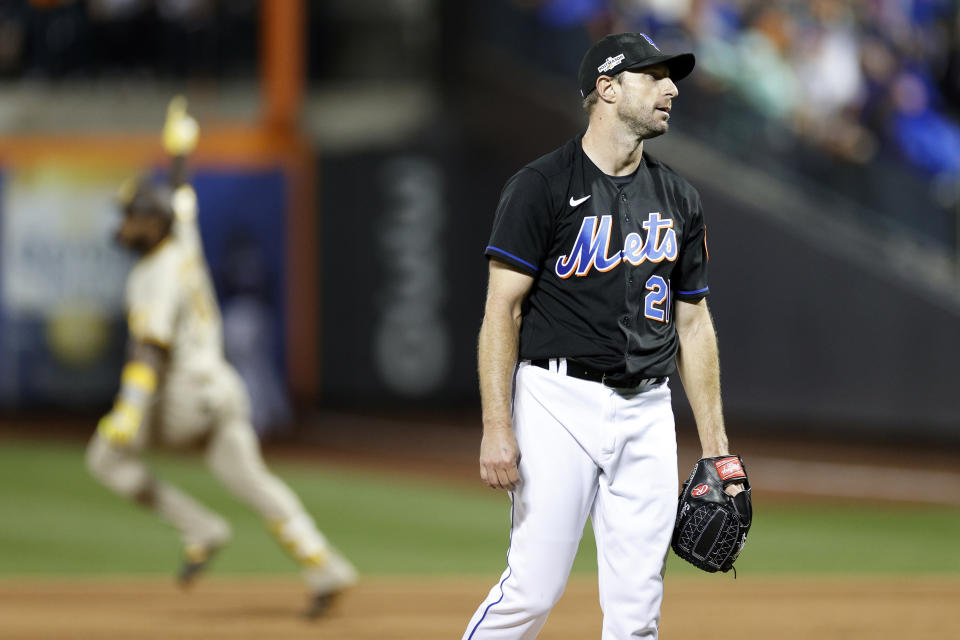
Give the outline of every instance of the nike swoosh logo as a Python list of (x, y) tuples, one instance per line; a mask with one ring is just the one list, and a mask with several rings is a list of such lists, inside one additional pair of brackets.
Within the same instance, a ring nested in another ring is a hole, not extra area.
[(578, 206), (590, 198), (592, 194), (578, 199), (570, 198), (569, 203), (570, 207), (576, 207)]

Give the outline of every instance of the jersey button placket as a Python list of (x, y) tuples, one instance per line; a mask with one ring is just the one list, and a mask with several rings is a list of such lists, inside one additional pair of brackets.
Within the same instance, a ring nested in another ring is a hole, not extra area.
[[(627, 204), (628, 200), (626, 193), (622, 192), (618, 195), (621, 203), (620, 208), (624, 225), (630, 225), (629, 205)], [(628, 262), (623, 266), (627, 269), (628, 277), (627, 275), (626, 285), (628, 289), (633, 285), (633, 278), (629, 275), (631, 266)], [(630, 314), (622, 316), (622, 325), (625, 327), (630, 327), (632, 322)], [(624, 226), (623, 234), (624, 238), (630, 230), (628, 226)]]

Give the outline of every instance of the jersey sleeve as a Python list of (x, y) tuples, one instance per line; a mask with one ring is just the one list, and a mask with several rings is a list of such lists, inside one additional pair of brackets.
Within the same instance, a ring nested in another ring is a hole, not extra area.
[(502, 192), (495, 216), (492, 233), (485, 254), (490, 258), (495, 258), (531, 274), (537, 274), (548, 253), (553, 221), (550, 211), (550, 195), (547, 183), (543, 176), (533, 169), (525, 168), (508, 180)]
[(172, 205), (175, 216), (174, 232), (182, 244), (194, 250), (202, 251), (202, 247), (197, 217), (198, 210), (196, 193), (190, 185), (183, 185), (176, 190), (173, 196)]
[(706, 231), (701, 202), (697, 194), (692, 201), (692, 214), (684, 236), (676, 269), (673, 286), (676, 299), (693, 302), (700, 300), (709, 293), (708, 278), (708, 267), (709, 255), (707, 245)]
[(137, 341), (151, 343), (168, 348), (173, 340), (178, 311), (177, 277), (175, 255), (156, 256), (163, 259), (136, 267), (127, 284), (126, 299), (128, 315), (128, 326), (131, 338)]

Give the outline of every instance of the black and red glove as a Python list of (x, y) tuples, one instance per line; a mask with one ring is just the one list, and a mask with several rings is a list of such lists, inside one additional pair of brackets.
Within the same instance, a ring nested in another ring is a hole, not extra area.
[[(742, 461), (738, 455), (699, 459), (682, 488), (679, 498), (677, 517), (671, 544), (675, 554), (706, 572), (729, 571), (743, 548), (752, 520), (751, 490)], [(725, 487), (735, 483), (743, 483), (744, 489), (734, 497), (726, 493)]]

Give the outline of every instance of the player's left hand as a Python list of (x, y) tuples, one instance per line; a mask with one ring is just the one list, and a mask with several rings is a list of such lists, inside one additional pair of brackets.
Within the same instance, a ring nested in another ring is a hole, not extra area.
[(741, 482), (731, 484), (725, 487), (725, 492), (731, 496), (735, 496), (745, 490), (745, 485)]
[(169, 154), (173, 156), (187, 155), (193, 152), (197, 144), (199, 133), (199, 127), (197, 121), (187, 113), (187, 102), (185, 96), (179, 95), (173, 98), (168, 105), (166, 120), (163, 132), (164, 147)]
[[(725, 493), (731, 496), (735, 496), (745, 490), (746, 487), (744, 482), (737, 481), (726, 485), (724, 488)], [(726, 448), (719, 450), (709, 450), (705, 448), (701, 456), (701, 459), (719, 458), (730, 455)]]
[(98, 422), (98, 432), (112, 444), (119, 447), (125, 447), (130, 445), (139, 430), (142, 418), (139, 412), (132, 408), (121, 405), (116, 407)]
[[(750, 484), (741, 459), (737, 454), (700, 459), (684, 483), (678, 501), (677, 515), (671, 545), (678, 556), (690, 562), (695, 566), (709, 572), (731, 570), (742, 548), (752, 523), (752, 505)], [(732, 497), (730, 489), (734, 485), (740, 485), (736, 497)]]

